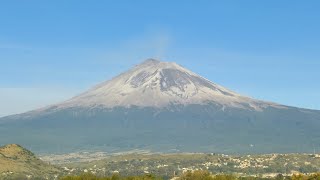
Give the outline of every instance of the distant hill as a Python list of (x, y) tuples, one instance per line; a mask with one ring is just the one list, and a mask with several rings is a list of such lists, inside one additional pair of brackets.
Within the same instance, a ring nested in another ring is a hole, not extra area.
[(153, 152), (201, 152), (236, 153), (272, 153), (311, 152), (319, 148), (320, 132), (320, 111), (297, 108), (259, 100), (239, 94), (213, 82), (173, 62), (163, 62), (153, 59), (149, 59), (127, 71), (69, 100), (40, 109), (17, 115), (0, 118), (0, 138), (0, 145), (15, 142), (32, 148), (34, 152), (49, 153), (59, 153), (88, 150), (113, 152), (126, 151), (136, 149), (149, 150)]
[(24, 179), (40, 177), (45, 178), (47, 177), (51, 179), (61, 171), (59, 169), (42, 161), (36, 157), (33, 153), (17, 144), (10, 144), (0, 148), (0, 179)]

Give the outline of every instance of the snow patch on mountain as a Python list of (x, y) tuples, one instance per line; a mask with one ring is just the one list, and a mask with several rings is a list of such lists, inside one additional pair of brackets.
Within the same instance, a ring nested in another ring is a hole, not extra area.
[(118, 107), (128, 107), (133, 106), (162, 108), (171, 105), (178, 105), (201, 104), (213, 103), (221, 105), (225, 110), (225, 107), (232, 107), (256, 110), (261, 110), (267, 107), (283, 107), (273, 103), (269, 103), (242, 96), (210, 81), (177, 64), (173, 62), (163, 62), (153, 59), (149, 59), (134, 67), (128, 71), (119, 75), (114, 78), (99, 85), (82, 94), (60, 104), (56, 105), (58, 108), (81, 107), (90, 107), (88, 108), (101, 107), (109, 108)]

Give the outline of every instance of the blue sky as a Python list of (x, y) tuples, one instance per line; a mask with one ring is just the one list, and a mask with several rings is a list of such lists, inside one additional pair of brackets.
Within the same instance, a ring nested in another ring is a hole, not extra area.
[(152, 1), (142, 0), (92, 1), (70, 0), (40, 1), (32, 0), (27, 1), (12, 0), (0, 2), (0, 116), (22, 112), (67, 99), (95, 85), (112, 77), (149, 57), (158, 58), (165, 61), (174, 61), (221, 85), (245, 95), (282, 104), (315, 109), (320, 109), (320, 1), (314, 0), (307, 1), (283, 0), (222, 1), (206, 0), (193, 1), (171, 0)]

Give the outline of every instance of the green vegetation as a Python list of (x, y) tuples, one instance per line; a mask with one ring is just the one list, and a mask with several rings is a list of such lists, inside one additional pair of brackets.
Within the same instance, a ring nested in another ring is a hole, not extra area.
[(66, 176), (61, 178), (60, 180), (163, 180), (160, 178), (158, 178), (154, 176), (149, 174), (141, 176), (133, 176), (123, 177), (118, 174), (114, 174), (110, 177), (99, 177), (95, 175), (88, 173), (77, 176)]
[[(316, 173), (308, 175), (299, 174), (295, 174), (291, 176), (283, 176), (282, 174), (278, 174), (277, 176), (270, 178), (257, 177), (251, 176), (246, 177), (224, 174), (220, 174), (214, 175), (207, 171), (197, 170), (199, 171), (192, 171), (194, 172), (189, 171), (184, 173), (179, 177), (175, 177), (171, 179), (178, 180), (320, 180), (320, 173)], [(60, 180), (162, 180), (164, 179), (148, 174), (149, 175), (135, 176), (131, 176), (125, 177), (118, 175), (120, 174), (115, 174), (109, 177), (101, 177), (88, 173), (77, 176), (68, 176), (60, 178)]]
[(203, 154), (199, 153), (193, 154), (185, 154), (181, 153), (179, 154), (129, 154), (106, 157), (106, 159), (96, 161), (67, 164), (61, 164), (60, 167), (67, 167), (66, 173), (79, 174), (86, 172), (90, 172), (100, 176), (111, 176), (113, 172), (120, 172), (123, 176), (142, 175), (146, 173), (150, 173), (160, 177), (171, 177), (174, 175), (181, 175), (187, 171), (206, 170), (213, 174), (222, 174), (220, 173), (248, 176), (260, 175), (264, 177), (274, 176), (278, 174), (283, 174), (287, 176), (297, 173), (312, 173), (320, 171), (320, 155), (316, 154), (277, 154), (255, 155), (245, 155), (241, 156), (216, 154)]
[[(60, 164), (52, 165), (39, 159), (31, 152), (16, 144), (10, 144), (0, 148), (0, 179), (51, 179), (72, 180), (145, 180), (168, 180), (172, 179), (177, 180), (234, 180), (256, 180), (260, 179), (271, 180), (320, 180), (320, 174), (313, 174), (320, 171), (320, 154), (277, 154), (255, 155), (245, 155), (239, 156), (233, 155), (193, 153), (167, 154), (128, 154), (104, 156), (105, 159), (86, 162), (80, 162), (68, 164)], [(73, 154), (64, 156), (72, 159), (78, 156)]]
[(0, 148), (0, 179), (37, 179), (41, 179), (45, 178), (52, 179), (62, 171), (58, 168), (42, 161), (36, 157), (33, 153), (17, 144), (10, 144)]
[(212, 175), (207, 171), (198, 171), (190, 172), (191, 171), (184, 173), (180, 178), (179, 176), (178, 180), (230, 180), (235, 179), (235, 177), (231, 175), (218, 175), (214, 176)]

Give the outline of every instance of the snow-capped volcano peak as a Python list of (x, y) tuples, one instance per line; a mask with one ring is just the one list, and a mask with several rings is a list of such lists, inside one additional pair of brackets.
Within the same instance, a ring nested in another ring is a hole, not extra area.
[(260, 109), (264, 106), (271, 105), (246, 97), (242, 96), (214, 83), (173, 62), (164, 62), (153, 59), (149, 59), (114, 78), (99, 85), (90, 90), (63, 103), (58, 105), (58, 107), (74, 107), (79, 106), (90, 107), (101, 106), (109, 108), (116, 107), (128, 107), (132, 106), (147, 107), (155, 107), (159, 108), (175, 104), (185, 105), (192, 104), (200, 104), (211, 103), (218, 104), (223, 106), (232, 107)]

